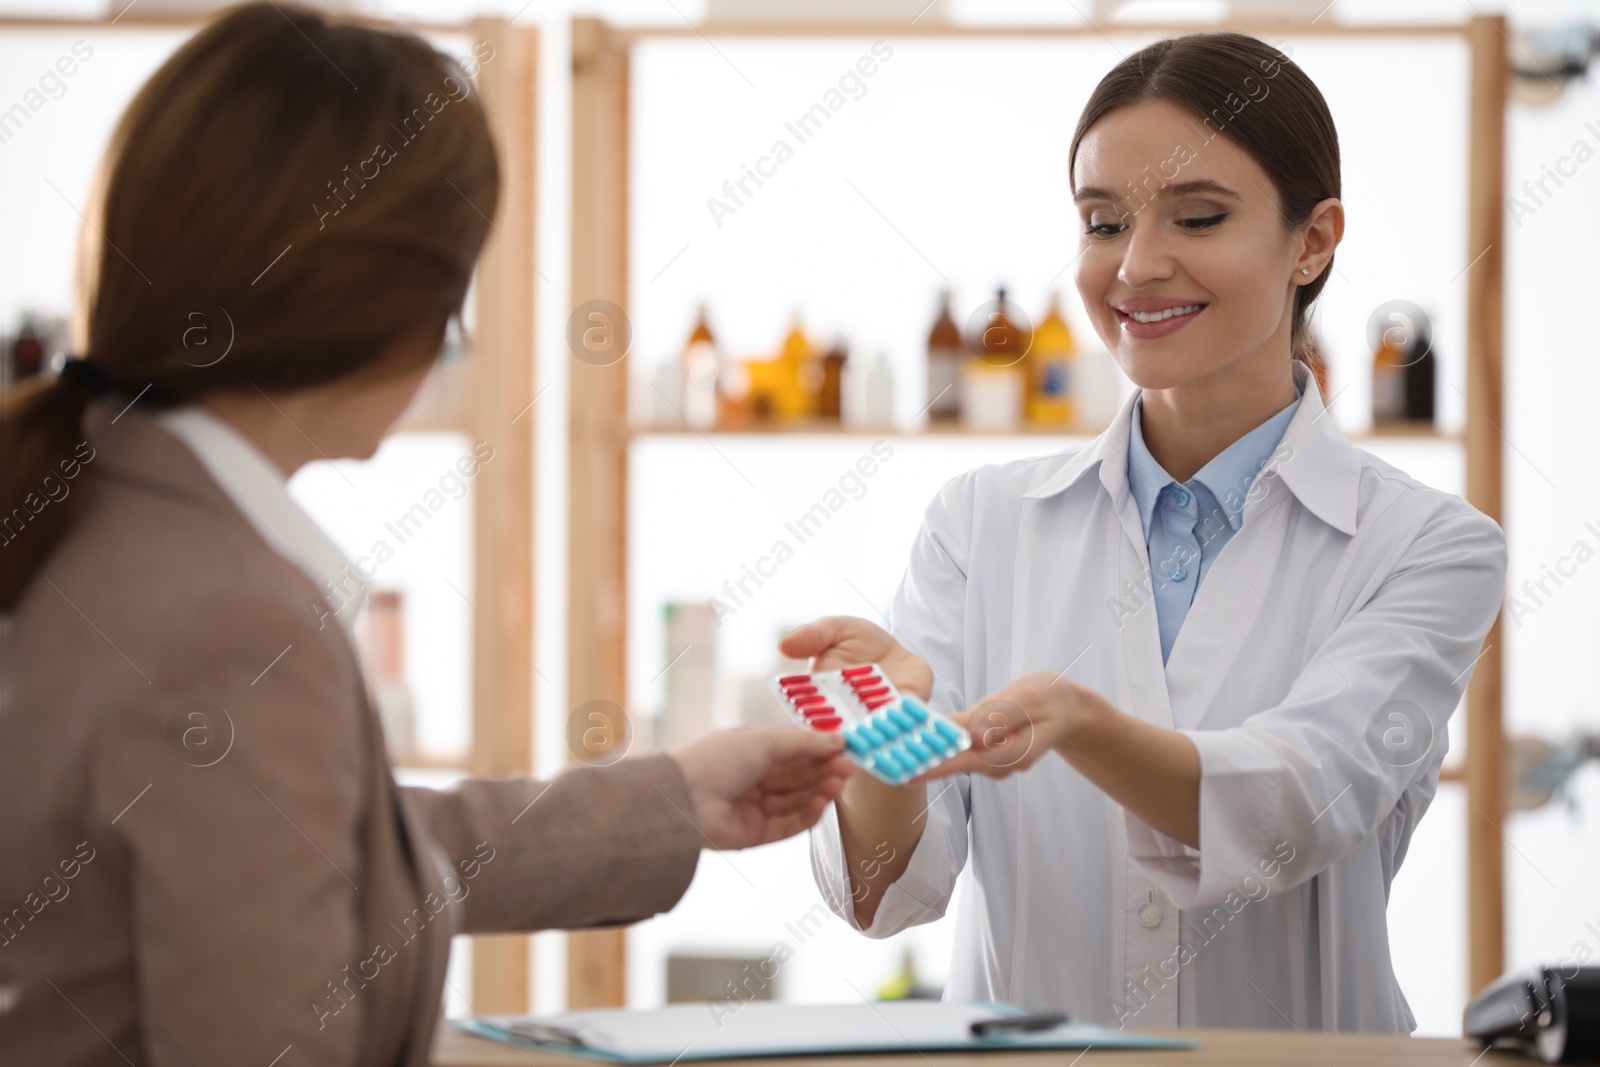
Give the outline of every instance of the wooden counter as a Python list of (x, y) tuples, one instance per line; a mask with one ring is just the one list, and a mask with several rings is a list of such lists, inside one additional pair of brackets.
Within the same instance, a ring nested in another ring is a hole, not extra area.
[[(1087, 1054), (1069, 1050), (863, 1054), (713, 1061), (719, 1067), (923, 1067), (1072, 1067), (1081, 1060), (1116, 1067), (1174, 1067), (1387, 1067), (1487, 1067), (1538, 1062), (1503, 1052), (1488, 1053), (1467, 1040), (1295, 1031), (1197, 1030), (1156, 1032), (1201, 1040), (1202, 1048), (1186, 1050), (1089, 1050)], [(598, 1062), (500, 1044), (467, 1035), (445, 1023), (439, 1029), (433, 1061), (435, 1067), (573, 1067)]]

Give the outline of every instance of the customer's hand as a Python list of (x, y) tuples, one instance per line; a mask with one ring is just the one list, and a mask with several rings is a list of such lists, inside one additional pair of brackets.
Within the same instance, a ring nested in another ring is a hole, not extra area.
[(673, 753), (687, 780), (694, 809), (690, 815), (710, 846), (719, 849), (746, 848), (786, 838), (814, 825), (830, 801), (837, 798), (854, 766), (843, 754), (843, 739), (840, 733), (792, 727), (743, 727), (713, 732)]
[(878, 663), (896, 688), (927, 700), (931, 693), (933, 674), (931, 667), (922, 659), (904, 648), (886, 631), (868, 620), (847, 616), (829, 616), (802, 626), (783, 638), (779, 647), (783, 654), (791, 658), (810, 658), (812, 671), (827, 671), (862, 663)]

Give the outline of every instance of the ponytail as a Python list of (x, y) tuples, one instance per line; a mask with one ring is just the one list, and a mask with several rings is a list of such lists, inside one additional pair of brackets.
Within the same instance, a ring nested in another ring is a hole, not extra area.
[(94, 452), (82, 434), (83, 416), (93, 391), (73, 379), (40, 377), (20, 383), (0, 398), (0, 453), (5, 459), (0, 465), (0, 601), (0, 611), (10, 611), (32, 575), (72, 523), (83, 502), (85, 483), (79, 480)]

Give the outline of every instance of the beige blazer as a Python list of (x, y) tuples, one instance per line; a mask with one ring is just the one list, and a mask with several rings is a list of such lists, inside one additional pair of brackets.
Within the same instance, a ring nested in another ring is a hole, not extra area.
[(271, 550), (184, 445), (139, 411), (101, 400), (85, 416), (87, 471), (67, 483), (86, 505), (79, 521), (27, 587), (0, 641), (0, 1064), (423, 1065), (439, 1014), (450, 935), (628, 923), (671, 907), (690, 884), (702, 839), (687, 818), (692, 805), (678, 764), (662, 754), (569, 771), (545, 784), (531, 779), (471, 780), (445, 792), (396, 786), (348, 638), (331, 618), (318, 628), (318, 591), (302, 572)]

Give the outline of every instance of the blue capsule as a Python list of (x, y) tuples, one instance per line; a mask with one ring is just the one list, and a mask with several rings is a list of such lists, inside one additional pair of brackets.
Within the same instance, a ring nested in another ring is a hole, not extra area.
[(917, 740), (937, 753), (949, 752), (954, 746), (954, 742), (939, 733), (934, 727), (930, 725), (921, 729), (915, 736)]
[(939, 759), (938, 754), (920, 741), (917, 737), (913, 736), (904, 740), (903, 745), (912, 752), (921, 763), (930, 763)]
[(891, 705), (884, 712), (888, 718), (903, 730), (910, 731), (916, 727), (918, 721), (899, 707)]
[(901, 698), (900, 707), (915, 723), (919, 724), (927, 722), (929, 718), (929, 710), (916, 697), (906, 696)]
[(865, 734), (861, 726), (857, 726), (847, 729), (844, 735), (846, 747), (849, 751), (859, 757), (864, 757), (874, 746)]
[(884, 732), (880, 730), (875, 722), (871, 720), (865, 720), (857, 726), (857, 731), (869, 741), (871, 746), (875, 748), (888, 743), (890, 739)]
[(869, 761), (872, 768), (885, 778), (892, 780), (897, 780), (904, 777), (904, 771), (885, 749), (874, 754)]
[(915, 774), (915, 761), (910, 759), (897, 747), (891, 747), (881, 750), (879, 754), (887, 759), (898, 771), (898, 777), (905, 778)]
[(935, 719), (932, 726), (950, 742), (958, 744), (962, 735), (960, 730), (955, 725), (944, 719)]
[(888, 739), (897, 738), (902, 732), (902, 728), (894, 720), (883, 714), (876, 714), (866, 721), (871, 723)]

